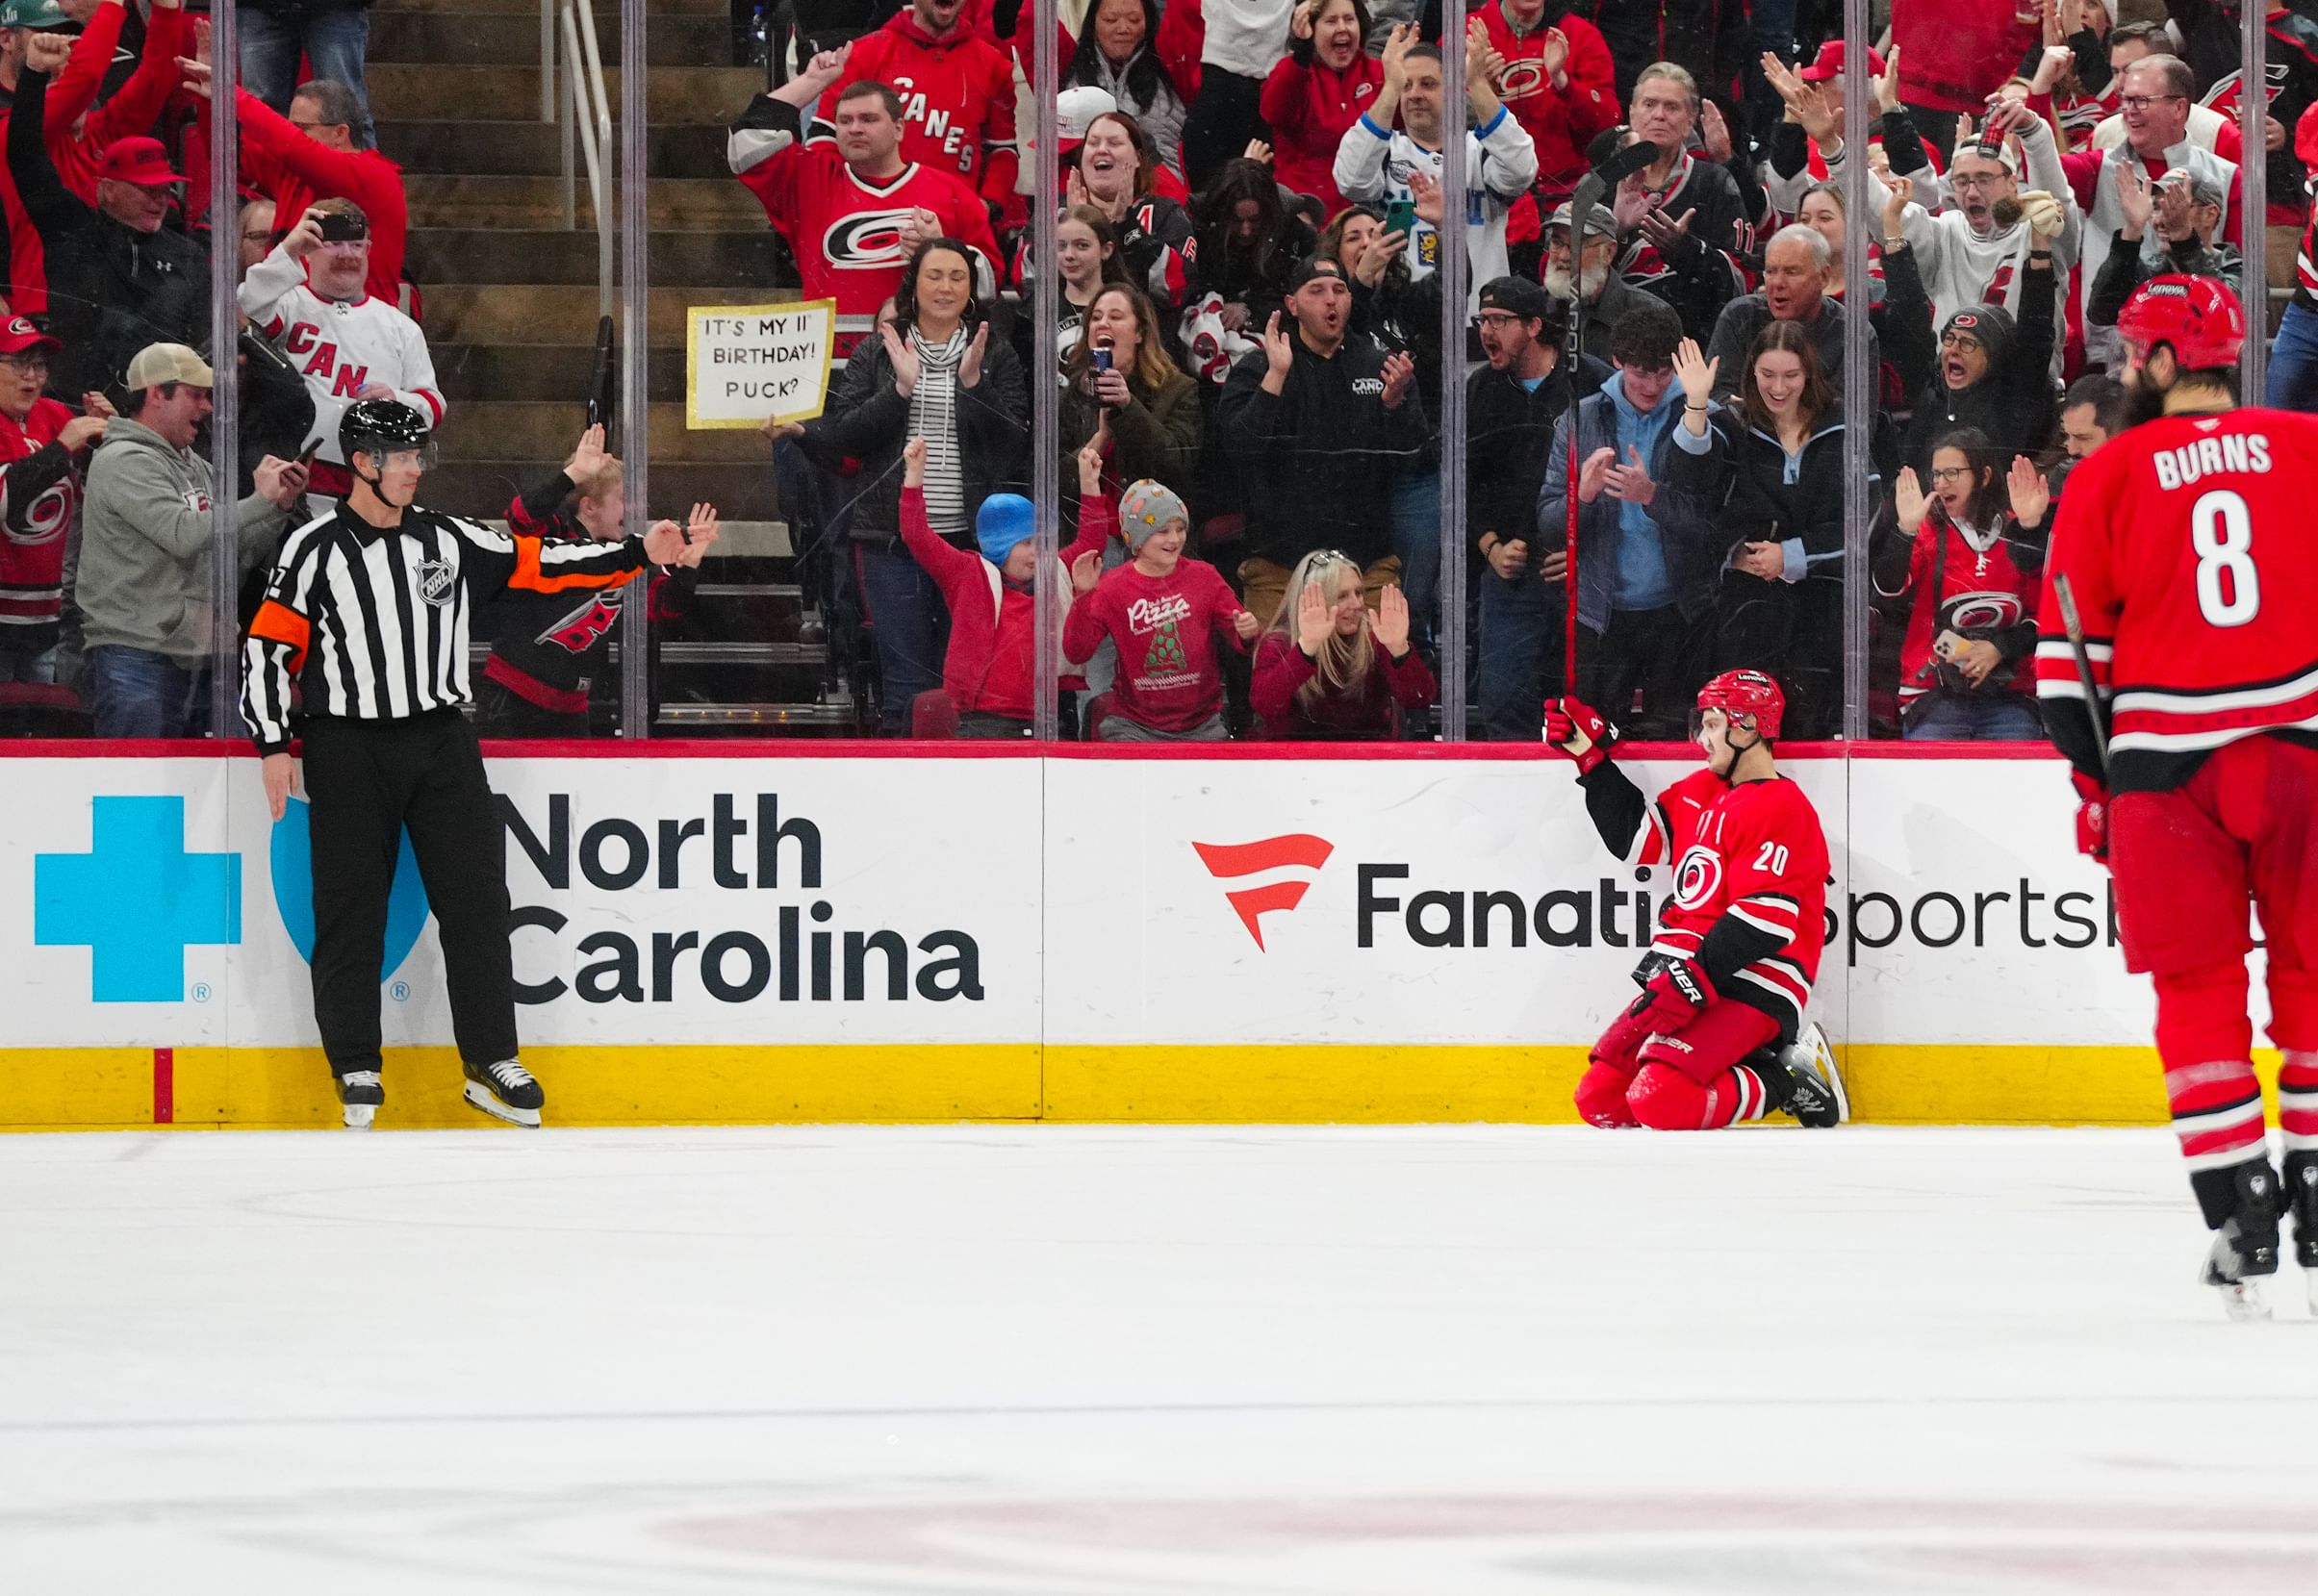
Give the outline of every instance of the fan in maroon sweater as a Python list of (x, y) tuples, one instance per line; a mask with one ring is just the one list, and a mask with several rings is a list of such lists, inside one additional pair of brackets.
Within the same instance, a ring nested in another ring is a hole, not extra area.
[(1317, 550), (1303, 557), (1287, 588), (1299, 595), (1292, 619), (1286, 604), (1257, 646), (1250, 697), (1265, 739), (1389, 738), (1398, 735), (1400, 716), (1425, 709), (1437, 697), (1437, 680), (1411, 644), (1409, 605), (1397, 585), (1385, 586), (1373, 617), (1364, 606), (1363, 570), (1340, 551)]
[[(904, 483), (899, 505), (902, 541), (939, 588), (952, 619), (943, 672), (943, 689), (956, 712), (960, 738), (1005, 738), (1030, 735), (1035, 704), (1035, 544), (1031, 502), (1014, 494), (990, 494), (976, 515), (979, 554), (953, 546), (930, 528), (923, 489), (928, 443), (915, 436), (903, 448)], [(1110, 529), (1083, 517), (1079, 540), (1059, 552), (1054, 578), (1066, 583), (1068, 563), (1081, 555), (1097, 558)], [(1097, 440), (1080, 452), (1083, 494), (1099, 493), (1102, 459)]]
[[(1091, 728), (1098, 741), (1223, 741), (1227, 735), (1221, 714), (1223, 687), (1213, 643), (1219, 634), (1242, 649), (1261, 628), (1210, 564), (1183, 556), (1189, 518), (1183, 498), (1159, 483), (1143, 480), (1131, 485), (1121, 496), (1119, 514), (1133, 559), (1105, 575), (1095, 552), (1081, 553), (1070, 569), (1076, 598), (1065, 621), (1063, 652), (1074, 664), (1089, 661), (1108, 635), (1119, 653), (1110, 712)], [(1109, 499), (1095, 494), (1082, 499), (1082, 538), (1108, 536), (1114, 514)]]

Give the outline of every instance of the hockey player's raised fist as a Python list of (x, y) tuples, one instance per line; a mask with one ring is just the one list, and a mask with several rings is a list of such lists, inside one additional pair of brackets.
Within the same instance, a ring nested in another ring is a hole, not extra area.
[(1577, 763), (1581, 776), (1589, 773), (1605, 760), (1618, 734), (1602, 715), (1572, 697), (1547, 700), (1544, 712), (1544, 741)]

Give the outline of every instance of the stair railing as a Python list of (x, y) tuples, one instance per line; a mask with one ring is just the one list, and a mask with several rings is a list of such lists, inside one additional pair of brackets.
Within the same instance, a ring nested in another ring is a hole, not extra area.
[[(577, 229), (575, 146), (584, 156), (591, 203), (596, 216), (599, 256), (599, 317), (615, 314), (614, 207), (611, 190), (614, 144), (613, 123), (591, 0), (542, 0), (542, 121), (558, 120), (561, 128), (561, 207), (564, 228)], [(567, 90), (558, 94), (556, 49), (558, 31), (561, 38), (561, 76)]]

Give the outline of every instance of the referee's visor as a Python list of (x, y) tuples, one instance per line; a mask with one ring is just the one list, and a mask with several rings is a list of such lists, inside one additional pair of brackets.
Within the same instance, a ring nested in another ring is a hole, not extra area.
[(438, 461), (438, 445), (431, 437), (422, 443), (413, 443), (405, 440), (364, 438), (348, 441), (348, 466), (355, 451), (369, 456), (373, 469), (396, 468), (408, 469), (414, 466), (420, 470), (431, 470)]

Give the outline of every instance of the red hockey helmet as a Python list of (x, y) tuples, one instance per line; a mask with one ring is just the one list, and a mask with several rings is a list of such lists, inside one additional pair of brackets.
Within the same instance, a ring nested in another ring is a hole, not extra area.
[(2227, 285), (2211, 277), (2165, 274), (2148, 280), (2128, 298), (2116, 322), (2121, 337), (2145, 356), (2159, 343), (2170, 344), (2180, 367), (2191, 370), (2235, 366), (2248, 331), (2245, 314), (2239, 300)]
[(1757, 734), (1766, 741), (1775, 741), (1779, 735), (1785, 703), (1782, 690), (1771, 676), (1755, 669), (1741, 669), (1723, 672), (1706, 683), (1697, 696), (1697, 710), (1719, 709), (1727, 716), (1751, 715)]

